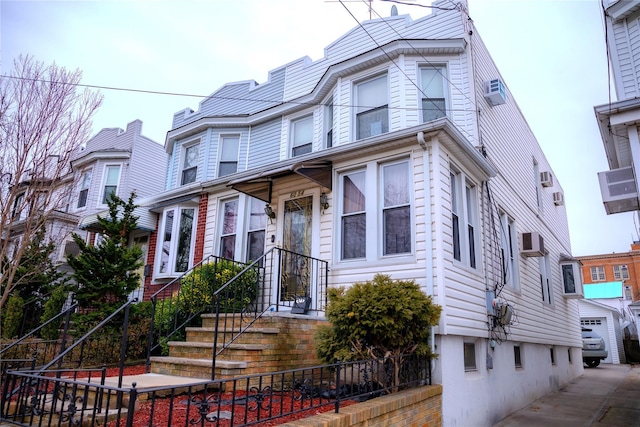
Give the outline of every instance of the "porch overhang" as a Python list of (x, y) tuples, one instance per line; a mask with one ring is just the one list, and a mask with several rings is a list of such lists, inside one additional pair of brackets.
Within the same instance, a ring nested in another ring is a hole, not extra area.
[(240, 178), (231, 182), (227, 185), (235, 190), (249, 195), (267, 203), (271, 203), (272, 188), (274, 179), (280, 176), (289, 175), (293, 173), (300, 175), (328, 190), (332, 190), (332, 162), (326, 161), (309, 160), (311, 161), (302, 161), (272, 169), (266, 170), (260, 173)]

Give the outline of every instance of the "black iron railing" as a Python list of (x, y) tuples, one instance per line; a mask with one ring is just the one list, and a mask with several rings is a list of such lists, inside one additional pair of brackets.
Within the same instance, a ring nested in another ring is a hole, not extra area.
[(346, 405), (406, 389), (431, 384), (429, 358), (413, 355), (340, 363), (264, 374), (239, 377), (229, 380), (186, 383), (169, 387), (143, 385), (144, 376), (137, 378), (142, 383), (125, 387), (116, 385), (104, 376), (104, 371), (89, 373), (78, 371), (71, 377), (60, 375), (58, 371), (40, 372), (9, 371), (0, 402), (0, 420), (22, 426), (93, 425), (130, 427), (135, 426), (247, 426), (291, 416), (305, 417), (320, 412), (332, 411), (337, 412)]

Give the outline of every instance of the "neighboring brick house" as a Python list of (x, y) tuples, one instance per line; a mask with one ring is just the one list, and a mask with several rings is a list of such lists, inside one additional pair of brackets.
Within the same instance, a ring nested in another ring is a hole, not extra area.
[[(255, 260), (277, 247), (329, 263), (329, 286), (346, 286), (384, 272), (395, 279), (413, 279), (444, 308), (439, 326), (434, 329), (434, 350), (441, 355), (434, 363), (434, 378), (443, 384), (443, 421), (445, 425), (488, 425), (582, 374), (578, 298), (582, 295), (578, 263), (572, 258), (563, 191), (534, 136), (466, 11), (466, 2), (435, 1), (432, 14), (415, 20), (406, 15), (366, 21), (327, 46), (322, 59), (299, 58), (271, 71), (266, 83), (247, 81), (226, 84), (200, 103), (198, 110), (185, 109), (176, 113), (164, 145), (169, 158), (165, 191), (143, 201), (158, 218), (157, 232), (150, 237), (147, 295), (186, 273), (205, 256), (215, 255), (242, 261)], [(322, 315), (323, 306), (314, 300), (313, 315)], [(289, 291), (283, 287), (271, 290), (274, 297)], [(286, 310), (285, 299), (270, 301)]]
[(576, 258), (582, 263), (582, 274), (585, 285), (609, 282), (623, 282), (623, 288), (624, 298), (633, 302), (640, 300), (640, 242), (633, 242), (630, 252), (581, 256)]

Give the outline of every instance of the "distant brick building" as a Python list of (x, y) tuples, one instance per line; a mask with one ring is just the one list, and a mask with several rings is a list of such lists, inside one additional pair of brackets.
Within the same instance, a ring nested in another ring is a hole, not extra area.
[(624, 253), (617, 253), (594, 255), (577, 257), (582, 264), (583, 281), (585, 285), (609, 282), (623, 282), (624, 299), (635, 301), (640, 301), (640, 242), (634, 242), (631, 246), (631, 251)]

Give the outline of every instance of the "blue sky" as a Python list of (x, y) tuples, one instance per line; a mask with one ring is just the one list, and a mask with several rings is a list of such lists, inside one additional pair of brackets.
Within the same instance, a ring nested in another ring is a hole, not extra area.
[[(195, 97), (160, 95), (102, 89), (105, 100), (94, 121), (94, 131), (107, 127), (124, 127), (135, 118), (143, 121), (143, 134), (161, 143), (170, 127), (173, 113), (188, 107), (197, 110), (200, 100), (228, 82), (247, 80), (266, 81), (269, 70), (306, 55), (314, 60), (323, 57), (323, 48), (358, 24), (338, 1), (300, 0), (66, 1), (0, 1), (0, 70), (5, 73), (19, 54), (29, 54), (41, 61), (83, 71), (83, 84), (199, 95)], [(468, 0), (470, 15), (510, 90), (542, 147), (564, 190), (574, 256), (628, 251), (633, 240), (639, 240), (631, 213), (606, 216), (602, 203), (596, 173), (608, 169), (592, 107), (609, 102), (607, 67), (600, 3), (595, 0)], [(415, 19), (430, 13), (430, 9), (417, 6), (430, 4), (430, 0), (404, 0), (415, 5), (397, 4), (399, 14), (409, 14)], [(369, 19), (368, 3), (351, 0), (344, 3), (358, 20)], [(389, 16), (392, 3), (373, 0), (374, 15)]]

